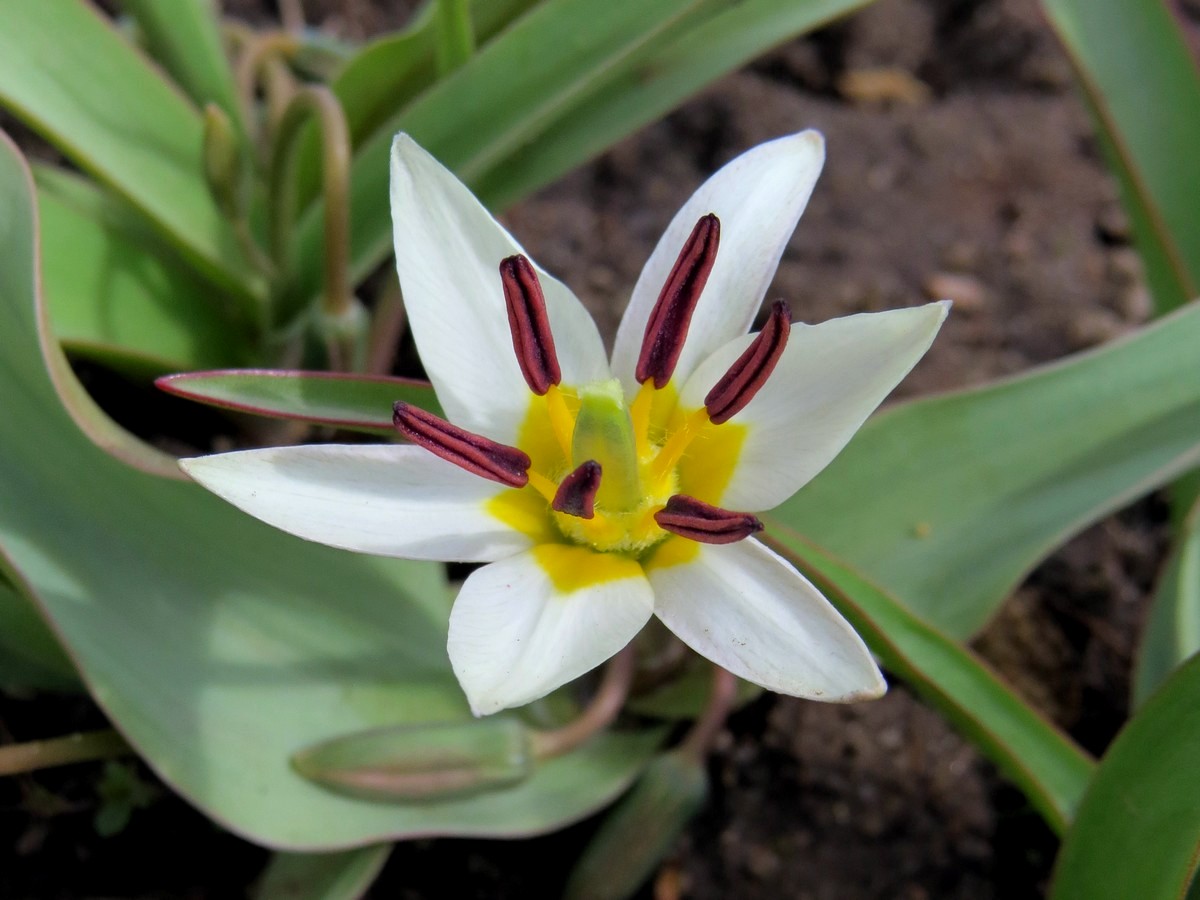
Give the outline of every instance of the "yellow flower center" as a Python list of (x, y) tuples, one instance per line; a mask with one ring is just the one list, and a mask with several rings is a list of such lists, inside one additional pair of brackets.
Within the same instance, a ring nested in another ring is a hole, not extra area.
[[(668, 551), (668, 539), (674, 537), (659, 526), (654, 517), (672, 496), (681, 492), (715, 504), (730, 481), (747, 429), (738, 423), (712, 424), (704, 408), (683, 410), (672, 384), (658, 390), (648, 380), (627, 406), (617, 380), (582, 387), (552, 386), (542, 397), (533, 393), (516, 443), (532, 460), (527, 487), (507, 490), (489, 502), (489, 511), (506, 524), (529, 535), (538, 544), (565, 544), (648, 564), (661, 555), (664, 563), (678, 555)], [(587, 459), (600, 463), (602, 474), (592, 519), (556, 511), (552, 505), (561, 480)], [(578, 583), (579, 574), (563, 572), (554, 578)], [(675, 538), (670, 544), (691, 542)], [(605, 578), (585, 578), (585, 583)]]

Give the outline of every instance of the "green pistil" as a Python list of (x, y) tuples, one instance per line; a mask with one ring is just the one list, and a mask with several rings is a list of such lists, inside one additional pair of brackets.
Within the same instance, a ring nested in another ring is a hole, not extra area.
[(596, 499), (596, 505), (605, 510), (628, 511), (637, 509), (643, 501), (632, 420), (625, 405), (620, 383), (614, 379), (586, 386), (580, 393), (580, 405), (572, 440), (572, 465), (576, 467), (591, 459), (599, 462), (603, 473)]

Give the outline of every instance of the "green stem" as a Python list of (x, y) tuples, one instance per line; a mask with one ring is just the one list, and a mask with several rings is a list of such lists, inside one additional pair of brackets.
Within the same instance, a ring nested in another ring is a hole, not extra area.
[(295, 165), (297, 140), (301, 128), (310, 114), (316, 118), (321, 138), (324, 211), (324, 313), (335, 320), (347, 314), (351, 305), (349, 262), (349, 176), (351, 152), (348, 128), (341, 105), (331, 90), (323, 86), (307, 86), (297, 90), (287, 106), (274, 139), (270, 170), (269, 194), (271, 202), (269, 243), (272, 255), (281, 272), (290, 272), (289, 258), (296, 203)]
[(406, 312), (397, 278), (390, 274), (381, 288), (373, 309), (365, 369), (368, 374), (386, 375), (391, 373), (395, 360), (397, 349), (406, 324)]
[(539, 760), (566, 754), (612, 724), (622, 709), (632, 684), (636, 663), (634, 646), (630, 644), (609, 661), (600, 684), (590, 703), (578, 717), (560, 728), (551, 731), (535, 732), (532, 737), (533, 753)]
[(736, 676), (719, 666), (714, 665), (712, 685), (708, 702), (701, 716), (680, 744), (680, 752), (691, 757), (698, 762), (703, 761), (717, 736), (723, 727), (737, 700), (738, 687)]
[(474, 31), (470, 17), (469, 0), (437, 0), (436, 51), (437, 73), (442, 77), (459, 68), (469, 60), (475, 49)]
[(121, 735), (112, 728), (98, 731), (78, 733), (59, 738), (0, 746), (0, 776), (22, 774), (40, 769), (63, 765), (111, 758), (132, 754), (132, 749)]
[(282, 25), (287, 30), (293, 32), (300, 32), (304, 30), (306, 25), (303, 7), (300, 0), (278, 0), (277, 4)]
[(278, 32), (256, 35), (251, 32), (251, 36), (242, 36), (242, 51), (239, 55), (235, 69), (235, 81), (240, 101), (243, 107), (243, 115), (248, 127), (252, 128), (257, 120), (255, 113), (261, 68), (265, 60), (281, 57), (286, 59), (296, 52), (299, 45), (296, 37), (290, 34)]

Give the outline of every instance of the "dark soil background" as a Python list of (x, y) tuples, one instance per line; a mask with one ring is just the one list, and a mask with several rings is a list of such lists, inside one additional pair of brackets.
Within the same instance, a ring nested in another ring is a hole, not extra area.
[[(809, 126), (827, 136), (828, 164), (768, 296), (788, 298), (798, 319), (812, 321), (950, 296), (956, 307), (932, 350), (896, 394), (903, 397), (975, 384), (1105, 342), (1149, 318), (1150, 306), (1120, 206), (1066, 59), (1033, 0), (882, 0), (849, 20), (785, 46), (506, 214), (506, 222), (538, 260), (577, 289), (610, 339), (640, 267), (675, 210), (710, 171), (755, 143)], [(767, 695), (733, 717), (712, 759), (712, 799), (644, 897), (714, 898), (1024, 898), (1043, 894), (1057, 842), (1017, 791), (945, 723), (898, 683), (882, 701), (837, 707)], [(976, 642), (976, 648), (1024, 694), (1093, 752), (1101, 752), (1125, 719), (1132, 653), (1165, 540), (1165, 507), (1153, 497), (1088, 530), (1038, 568)], [(79, 767), (0, 783), (0, 897), (243, 898), (266, 853), (221, 832), (164, 790), (114, 838), (94, 833), (99, 767)], [(520, 843), (438, 840), (400, 844), (370, 898), (553, 898), (596, 823), (587, 821), (555, 835)], [(0, 740), (25, 739), (103, 723), (96, 712), (74, 701), (0, 697)], [(306, 3), (311, 21), (355, 38), (403, 22), (403, 10), (348, 0), (323, 12)], [(262, 3), (228, 4), (261, 22)]]

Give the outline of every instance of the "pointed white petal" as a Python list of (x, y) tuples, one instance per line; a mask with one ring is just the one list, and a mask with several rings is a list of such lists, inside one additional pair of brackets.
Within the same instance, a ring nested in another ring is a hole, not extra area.
[[(565, 560), (575, 572), (588, 565), (587, 556), (600, 557), (580, 548), (557, 548), (547, 545), (478, 569), (467, 579), (451, 611), (448, 650), (455, 673), (476, 716), (529, 703), (597, 666), (623, 648), (650, 618), (653, 601), (650, 587), (639, 565), (622, 559), (608, 579), (570, 590), (557, 585), (538, 556), (550, 546), (553, 553), (578, 554), (578, 559)], [(614, 562), (600, 559), (599, 566)]]
[(370, 554), (445, 561), (491, 561), (526, 549), (532, 541), (485, 510), (487, 501), (508, 488), (470, 474), (418, 447), (383, 445), (317, 445), (242, 451), (183, 460), (180, 465), (200, 484), (256, 518), (299, 537), (336, 547)]
[[(515, 358), (506, 312), (498, 265), (505, 258), (525, 251), (490, 215), (464, 185), (406, 134), (398, 134), (393, 144), (391, 168), (391, 200), (397, 268), (414, 337), (423, 363), (448, 418), (456, 424), (510, 444), (528, 408), (529, 392)], [(603, 345), (591, 317), (567, 287), (538, 268), (565, 384), (579, 384), (609, 377)]]
[[(781, 504), (829, 464), (867, 418), (928, 350), (950, 307), (945, 300), (918, 307), (838, 318), (813, 326), (794, 324), (788, 344), (775, 370), (755, 398), (729, 421), (748, 429), (731, 480), (721, 496), (710, 501), (732, 509), (762, 511)], [(723, 347), (699, 367), (681, 392), (681, 402), (690, 407), (701, 407), (705, 396), (752, 339), (748, 336)]]
[(613, 351), (612, 370), (630, 393), (636, 388), (634, 373), (649, 315), (687, 237), (700, 217), (711, 212), (720, 218), (721, 236), (715, 264), (696, 309), (675, 372), (674, 383), (681, 386), (698, 363), (728, 341), (746, 332), (759, 308), (783, 252), (806, 205), (824, 161), (824, 140), (816, 131), (807, 131), (758, 145), (727, 164), (704, 183), (675, 216), (644, 268), (619, 328)]
[(886, 690), (886, 684), (864, 642), (822, 594), (783, 559), (752, 538), (732, 545), (700, 545), (698, 557), (688, 562), (648, 571), (655, 594), (655, 612), (669, 629), (700, 654), (742, 678), (779, 693), (825, 701), (838, 702), (877, 697)]

